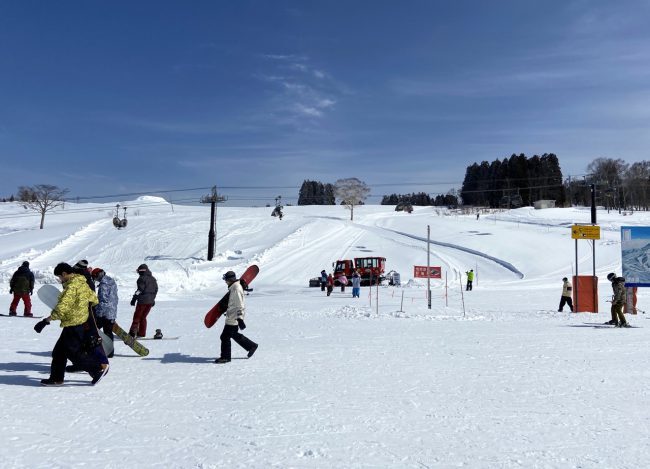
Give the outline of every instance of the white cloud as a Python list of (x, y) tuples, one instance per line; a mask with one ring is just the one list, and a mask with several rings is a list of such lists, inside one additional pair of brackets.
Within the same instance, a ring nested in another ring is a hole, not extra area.
[(321, 119), (326, 115), (326, 111), (333, 109), (337, 101), (334, 95), (338, 93), (332, 84), (326, 72), (320, 69), (313, 68), (309, 63), (309, 58), (304, 56), (289, 54), (266, 54), (262, 56), (271, 62), (275, 70), (257, 76), (261, 79), (279, 86), (271, 104), (275, 109), (273, 113), (283, 115), (291, 120), (301, 118)]

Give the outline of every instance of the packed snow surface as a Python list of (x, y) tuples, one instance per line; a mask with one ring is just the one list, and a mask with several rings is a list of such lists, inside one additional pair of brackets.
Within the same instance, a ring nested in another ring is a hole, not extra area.
[[(341, 206), (285, 207), (283, 220), (271, 216), (271, 208), (218, 208), (215, 260), (206, 261), (210, 208), (173, 205), (151, 197), (128, 201), (128, 227), (118, 230), (113, 227), (114, 204), (66, 204), (65, 209), (47, 214), (43, 231), (38, 229), (39, 216), (11, 203), (0, 204), (0, 300), (6, 313), (10, 302), (9, 279), (19, 265), (28, 259), (39, 285), (57, 282), (52, 272), (56, 263), (87, 259), (92, 267), (101, 267), (118, 282), (120, 294), (118, 321), (125, 329), (131, 324), (137, 265), (147, 263), (159, 283), (160, 292), (149, 318), (148, 337), (158, 328), (179, 340), (143, 342), (152, 352), (143, 359), (119, 341), (108, 376), (93, 388), (86, 374), (67, 374), (65, 387), (43, 388), (39, 381), (49, 376), (51, 350), (60, 332), (56, 322), (37, 335), (31, 319), (0, 317), (0, 405), (2, 411), (0, 457), (3, 467), (317, 468), (550, 467), (595, 468), (650, 467), (650, 425), (649, 386), (650, 326), (644, 313), (628, 317), (633, 329), (594, 327), (610, 319), (608, 271), (621, 272), (620, 225), (650, 226), (650, 214), (597, 211), (603, 237), (594, 244), (600, 314), (557, 312), (564, 277), (575, 273), (592, 274), (592, 241), (571, 240), (570, 225), (590, 222), (589, 209), (520, 209), (477, 216), (457, 214), (431, 207), (416, 207), (412, 214), (395, 212), (391, 206), (357, 206), (353, 222)], [(227, 290), (221, 277), (228, 269), (239, 273), (253, 263), (261, 268), (247, 299), (246, 335), (261, 345), (253, 358), (245, 360), (245, 351), (233, 344), (233, 361), (217, 366), (222, 319), (210, 330), (203, 325), (204, 314)], [(385, 256), (387, 269), (401, 273), (402, 286), (363, 287), (359, 300), (336, 288), (331, 297), (307, 284), (323, 269), (331, 271), (334, 260), (369, 256)], [(427, 280), (413, 278), (413, 265), (427, 265), (427, 226), (431, 227), (430, 264), (442, 267), (443, 279), (431, 281), (431, 309), (427, 308)], [(463, 291), (468, 269), (476, 273), (473, 291)], [(49, 312), (34, 294), (34, 314), (46, 316)], [(647, 292), (639, 290), (639, 309), (646, 308)]]

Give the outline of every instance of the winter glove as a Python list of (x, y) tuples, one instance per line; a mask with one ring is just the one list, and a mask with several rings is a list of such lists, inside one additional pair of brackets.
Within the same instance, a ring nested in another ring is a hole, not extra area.
[(246, 327), (244, 320), (240, 318), (237, 319), (239, 329), (244, 330)]
[(37, 323), (34, 327), (34, 329), (37, 333), (41, 333), (41, 332), (46, 326), (50, 324), (50, 320), (47, 318), (45, 318)]
[(130, 302), (131, 307), (136, 305), (137, 297), (135, 294)]

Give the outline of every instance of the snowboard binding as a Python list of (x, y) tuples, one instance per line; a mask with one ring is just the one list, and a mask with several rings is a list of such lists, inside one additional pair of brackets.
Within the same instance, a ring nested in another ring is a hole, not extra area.
[(163, 333), (162, 335), (161, 329), (156, 329), (156, 331), (153, 337), (153, 339), (162, 339), (163, 337)]

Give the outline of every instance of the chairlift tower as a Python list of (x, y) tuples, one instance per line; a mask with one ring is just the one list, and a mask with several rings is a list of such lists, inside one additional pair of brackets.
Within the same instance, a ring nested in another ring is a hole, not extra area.
[(204, 196), (201, 199), (201, 203), (211, 203), (211, 215), (210, 228), (208, 238), (208, 257), (207, 257), (209, 261), (213, 260), (215, 248), (216, 240), (216, 203), (227, 201), (226, 197), (218, 195), (216, 186), (212, 186), (212, 190), (210, 195)]

